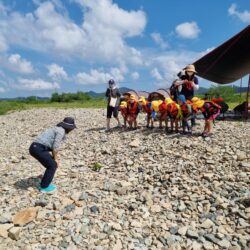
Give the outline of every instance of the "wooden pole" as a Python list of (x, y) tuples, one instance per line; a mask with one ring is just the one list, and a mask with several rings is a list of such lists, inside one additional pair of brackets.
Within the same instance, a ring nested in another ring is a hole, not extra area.
[(249, 75), (248, 86), (247, 90), (246, 99), (245, 114), (246, 121), (248, 118), (248, 114), (249, 100), (250, 85), (250, 73)]
[(241, 77), (240, 84), (240, 105), (242, 102), (242, 79)]

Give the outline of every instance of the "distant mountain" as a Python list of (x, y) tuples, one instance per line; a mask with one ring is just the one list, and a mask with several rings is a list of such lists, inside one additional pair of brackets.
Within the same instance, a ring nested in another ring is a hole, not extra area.
[(132, 89), (126, 87), (123, 87), (119, 88), (119, 89), (122, 94), (128, 92), (132, 90)]
[(45, 97), (33, 96), (31, 97), (21, 97), (7, 98), (0, 98), (0, 100), (4, 101), (4, 100), (8, 101), (9, 100), (16, 101), (14, 100), (19, 101), (23, 101), (31, 98), (37, 100), (48, 100), (51, 98), (49, 97)]
[(92, 97), (96, 98), (97, 97), (104, 97), (105, 95), (105, 93), (97, 93), (93, 91), (89, 91), (85, 93)]

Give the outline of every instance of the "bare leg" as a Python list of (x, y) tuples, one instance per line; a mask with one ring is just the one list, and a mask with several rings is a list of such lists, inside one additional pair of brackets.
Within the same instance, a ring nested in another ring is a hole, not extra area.
[(174, 126), (173, 122), (174, 123), (171, 119), (171, 131), (173, 131), (173, 124)]
[(135, 128), (137, 128), (137, 122), (136, 118), (134, 122)]
[(207, 133), (208, 129), (208, 122), (209, 121), (205, 120), (205, 124), (203, 133)]
[(117, 120), (119, 128), (120, 126), (121, 128), (121, 124), (120, 121), (118, 117), (115, 117), (116, 121)]
[(150, 121), (150, 117), (147, 113), (147, 123), (146, 127), (149, 128)]
[(107, 128), (109, 131), (110, 127), (110, 118), (107, 118)]
[(159, 119), (159, 127), (161, 130), (162, 126), (162, 121), (163, 120)]
[(123, 119), (124, 119), (124, 128), (126, 128), (126, 124), (127, 120), (125, 116)]
[(168, 130), (170, 128), (168, 127), (168, 123), (169, 119), (167, 117), (165, 121), (166, 127), (165, 129), (167, 133)]
[(179, 121), (177, 119), (174, 121), (175, 125), (175, 132), (178, 132), (178, 128), (179, 124), (178, 123)]
[(207, 121), (207, 133), (210, 134), (212, 130), (212, 121)]

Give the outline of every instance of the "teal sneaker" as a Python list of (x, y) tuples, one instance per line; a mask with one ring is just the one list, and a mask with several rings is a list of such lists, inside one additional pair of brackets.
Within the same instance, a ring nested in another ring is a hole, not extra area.
[(55, 186), (57, 185), (51, 184), (49, 186), (45, 188), (40, 188), (40, 190), (39, 188), (40, 192), (45, 193), (54, 193), (52, 192), (56, 191), (57, 187)]

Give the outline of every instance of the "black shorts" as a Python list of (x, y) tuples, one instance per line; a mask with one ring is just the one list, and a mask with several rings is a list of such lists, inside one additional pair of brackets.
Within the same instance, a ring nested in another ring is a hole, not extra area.
[(112, 116), (113, 113), (113, 117), (117, 118), (118, 116), (118, 107), (114, 107), (108, 106), (107, 109), (107, 118), (111, 118)]

